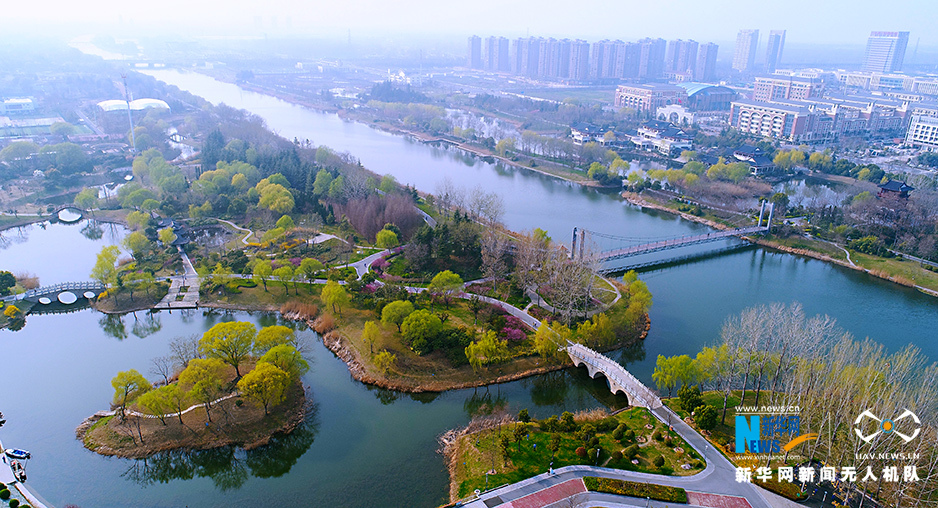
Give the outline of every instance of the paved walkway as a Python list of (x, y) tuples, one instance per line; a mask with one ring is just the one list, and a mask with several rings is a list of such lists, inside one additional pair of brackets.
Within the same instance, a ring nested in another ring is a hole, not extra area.
[[(178, 246), (183, 263), (185, 272), (182, 276), (170, 277), (171, 282), (169, 291), (160, 302), (153, 307), (155, 309), (172, 309), (197, 308), (199, 301), (199, 293), (201, 280), (186, 253)], [(184, 292), (180, 291), (184, 287), (188, 289)]]
[(241, 239), (241, 242), (246, 245), (249, 243), (248, 240), (254, 233), (250, 230), (246, 228), (241, 227), (229, 221), (222, 219), (215, 219), (221, 222), (227, 224), (234, 228), (243, 232), (247, 232), (247, 235)]

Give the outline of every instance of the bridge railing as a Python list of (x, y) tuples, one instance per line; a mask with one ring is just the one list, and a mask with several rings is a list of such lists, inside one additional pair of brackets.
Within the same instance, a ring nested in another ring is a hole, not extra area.
[(90, 281), (85, 282), (71, 282), (61, 283), (50, 286), (41, 287), (29, 290), (22, 294), (22, 298), (28, 298), (65, 291), (74, 291), (103, 290), (107, 288), (99, 282)]
[(611, 260), (615, 258), (651, 252), (679, 246), (710, 242), (733, 236), (739, 236), (768, 230), (768, 226), (750, 226), (743, 228), (737, 228), (698, 235), (686, 236), (656, 241), (634, 246), (611, 250), (599, 253), (594, 257), (599, 261)]

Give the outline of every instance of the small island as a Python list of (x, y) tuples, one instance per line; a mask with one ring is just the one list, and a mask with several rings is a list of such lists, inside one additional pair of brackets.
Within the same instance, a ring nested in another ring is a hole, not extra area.
[(179, 338), (170, 345), (174, 355), (153, 359), (154, 370), (161, 374), (162, 379), (152, 384), (136, 370), (121, 371), (111, 380), (115, 391), (111, 410), (99, 412), (85, 420), (76, 430), (76, 436), (87, 448), (100, 454), (132, 458), (146, 458), (158, 452), (179, 449), (208, 449), (231, 445), (249, 449), (266, 444), (275, 434), (292, 432), (303, 420), (306, 413), (306, 394), (300, 378), (309, 368), (300, 351), (302, 347), (291, 328), (280, 325), (265, 327), (258, 332), (251, 322), (224, 322), (215, 325), (201, 337)]

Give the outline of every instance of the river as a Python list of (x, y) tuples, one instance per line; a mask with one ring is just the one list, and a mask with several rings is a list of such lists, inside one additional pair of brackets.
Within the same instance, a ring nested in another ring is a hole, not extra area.
[[(136, 313), (117, 319), (86, 310), (71, 314), (29, 316), (24, 330), (0, 332), (7, 369), (1, 409), (9, 422), (1, 429), (5, 445), (31, 449), (34, 458), (28, 463), (29, 483), (55, 506), (108, 507), (220, 506), (259, 504), (290, 506), (437, 506), (446, 499), (447, 478), (441, 457), (435, 453), (437, 436), (447, 429), (465, 424), (478, 407), (497, 405), (514, 412), (527, 406), (537, 418), (568, 410), (623, 403), (609, 395), (603, 381), (588, 380), (582, 371), (570, 370), (477, 390), (460, 390), (437, 395), (411, 396), (368, 387), (351, 379), (344, 364), (321, 345), (311, 331), (299, 331), (310, 343), (311, 370), (304, 378), (315, 406), (307, 427), (297, 435), (256, 451), (227, 450), (167, 456), (146, 462), (104, 458), (82, 448), (72, 431), (86, 416), (106, 407), (112, 392), (109, 381), (117, 371), (132, 368), (147, 374), (151, 357), (168, 354), (168, 341), (177, 336), (202, 333), (220, 319), (244, 319), (267, 325), (278, 319), (264, 314), (185, 312)], [(613, 354), (648, 384), (657, 354), (696, 354), (701, 346), (715, 341), (726, 317), (756, 303), (801, 301), (809, 313), (829, 313), (857, 337), (870, 336), (895, 350), (911, 342), (938, 359), (938, 347), (931, 340), (938, 323), (934, 298), (849, 270), (817, 261), (758, 249), (751, 249), (643, 272), (654, 297), (651, 334), (642, 346)], [(584, 188), (522, 169), (487, 164), (459, 152), (423, 145), (327, 114), (314, 112), (198, 75), (164, 70), (150, 73), (212, 101), (250, 110), (287, 138), (309, 139), (355, 155), (370, 169), (431, 192), (444, 175), (464, 185), (496, 190), (505, 198), (507, 226), (519, 230), (542, 227), (558, 240), (567, 240), (573, 226), (633, 237), (674, 236), (702, 230), (702, 226), (627, 205), (617, 195)], [(56, 225), (3, 234), (27, 237), (0, 251), (0, 263), (37, 273), (45, 285), (88, 276), (94, 257), (83, 254), (67, 264), (58, 256), (34, 262), (41, 250), (81, 244), (80, 251), (96, 252), (101, 246), (79, 236), (83, 226)], [(125, 233), (120, 228), (104, 241), (114, 243)]]

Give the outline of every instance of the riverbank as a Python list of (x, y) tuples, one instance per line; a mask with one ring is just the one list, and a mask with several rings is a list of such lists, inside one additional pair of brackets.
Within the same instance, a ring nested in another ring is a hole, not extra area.
[(235, 85), (245, 90), (274, 97), (285, 102), (323, 113), (335, 114), (340, 118), (370, 126), (391, 134), (410, 137), (422, 143), (443, 142), (475, 156), (489, 158), (510, 166), (531, 171), (588, 187), (605, 188), (605, 186), (583, 174), (549, 161), (526, 155), (518, 155), (526, 160), (527, 164), (501, 156), (486, 148), (444, 138), (420, 131), (407, 129), (346, 109), (305, 100), (298, 96), (278, 90), (252, 84), (237, 82), (224, 75), (205, 73), (206, 76)]
[[(837, 252), (823, 249), (820, 242), (806, 238), (797, 238), (798, 245), (787, 245), (789, 239), (775, 239), (771, 237), (743, 237), (749, 242), (781, 252), (807, 257), (834, 264), (901, 285), (913, 288), (928, 295), (938, 297), (938, 274), (922, 269), (917, 270), (914, 274), (906, 275), (898, 272), (896, 264), (886, 264), (890, 262), (904, 262), (851, 252), (850, 255), (859, 260), (861, 264), (851, 263), (843, 251), (844, 259), (839, 258)], [(683, 219), (721, 230), (731, 229), (728, 225), (673, 209), (636, 193), (625, 191), (621, 195), (631, 204), (680, 216)], [(883, 265), (878, 269), (863, 265), (863, 263)], [(915, 268), (905, 261), (908, 273)]]
[(88, 449), (101, 455), (137, 459), (146, 458), (158, 453), (173, 450), (203, 450), (231, 446), (237, 446), (247, 450), (265, 445), (276, 435), (288, 434), (297, 428), (305, 418), (307, 398), (301, 382), (297, 381), (288, 390), (283, 401), (266, 415), (261, 407), (236, 395), (213, 403), (211, 411), (213, 417), (210, 422), (202, 404), (198, 404), (185, 410), (182, 416), (170, 415), (164, 416), (165, 424), (156, 416), (129, 414), (123, 422), (112, 411), (95, 413), (76, 428), (76, 437)]

